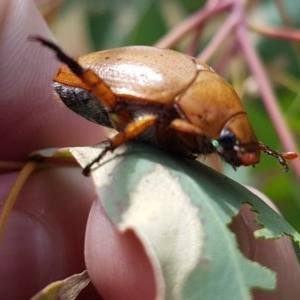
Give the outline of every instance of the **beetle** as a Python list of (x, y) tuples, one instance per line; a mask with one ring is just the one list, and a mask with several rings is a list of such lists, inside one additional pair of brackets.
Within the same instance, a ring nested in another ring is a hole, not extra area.
[(148, 142), (164, 150), (181, 154), (188, 157), (195, 158), (201, 154), (207, 154), (216, 153), (233, 167), (255, 165), (260, 161), (260, 151), (276, 157), (285, 170), (289, 170), (285, 159), (297, 158), (297, 154), (293, 152), (280, 153), (259, 142), (247, 115), (241, 100), (231, 85), (224, 80), (208, 65), (194, 58), (172, 50), (145, 46), (132, 46), (101, 51), (80, 57), (77, 61), (68, 56), (54, 43), (39, 36), (32, 36), (31, 40), (36, 41), (53, 50), (59, 60), (63, 63), (54, 79), (54, 88), (61, 99), (70, 109), (89, 120), (104, 126), (116, 129), (117, 134), (108, 140), (104, 150), (89, 164), (84, 168), (83, 173), (88, 176), (95, 163), (99, 162), (108, 151), (112, 151), (129, 140), (136, 139)]

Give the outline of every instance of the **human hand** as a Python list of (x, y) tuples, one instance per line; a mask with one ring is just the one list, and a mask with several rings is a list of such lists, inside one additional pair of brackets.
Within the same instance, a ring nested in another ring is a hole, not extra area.
[[(85, 227), (90, 207), (95, 197), (95, 192), (91, 180), (82, 176), (80, 167), (59, 167), (61, 168), (44, 169), (34, 173), (25, 184), (10, 217), (0, 248), (0, 299), (27, 299), (52, 281), (64, 278), (85, 269), (83, 252), (84, 246)], [(59, 63), (51, 52), (27, 40), (29, 35), (36, 34), (51, 38), (51, 33), (31, 1), (15, 0), (0, 0), (1, 37), (0, 56), (1, 73), (0, 98), (0, 132), (1, 138), (0, 161), (26, 162), (29, 152), (40, 148), (96, 144), (101, 138), (101, 128), (75, 115), (62, 104), (55, 101), (51, 83)], [(0, 196), (1, 206), (18, 174), (17, 171), (1, 173)]]
[[(10, 218), (0, 250), (0, 298), (9, 299), (30, 297), (45, 285), (56, 279), (60, 279), (84, 269), (83, 247), (85, 239), (85, 259), (89, 274), (94, 285), (105, 299), (154, 299), (155, 291), (155, 282), (151, 265), (137, 236), (120, 234), (108, 219), (98, 199), (94, 202), (90, 214), (86, 234), (85, 225), (91, 204), (95, 197), (94, 189), (90, 180), (83, 177), (78, 168), (62, 167), (55, 169), (47, 169), (37, 172), (31, 176), (18, 199), (16, 207)], [(30, 1), (14, 0), (0, 0), (1, 37), (0, 62), (2, 77), (0, 106), (2, 114), (0, 130), (2, 139), (0, 150), (1, 160), (25, 161), (31, 151), (42, 148), (78, 145), (93, 145), (100, 141), (100, 127), (92, 124), (75, 115), (62, 105), (54, 101), (50, 84), (58, 64), (51, 51), (26, 41), (28, 35), (37, 34), (50, 38), (51, 35)], [(299, 267), (290, 242), (287, 238), (274, 241), (257, 240), (253, 238), (253, 214), (244, 209), (232, 227), (237, 234), (241, 249), (251, 258), (257, 260), (278, 272), (279, 284), (275, 292), (257, 293), (257, 299), (275, 299), (279, 294), (281, 299), (293, 299), (292, 296), (299, 294)], [(17, 174), (16, 172), (1, 174), (1, 199), (5, 198)]]

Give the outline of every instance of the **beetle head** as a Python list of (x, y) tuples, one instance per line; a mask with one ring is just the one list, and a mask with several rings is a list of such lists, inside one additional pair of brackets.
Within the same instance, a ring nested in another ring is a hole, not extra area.
[(249, 121), (246, 114), (239, 114), (227, 122), (221, 131), (218, 140), (214, 139), (211, 140), (211, 145), (222, 158), (233, 166), (233, 168), (243, 165), (245, 166), (254, 165), (260, 161), (260, 152), (263, 152), (271, 156), (275, 157), (282, 166), (285, 172), (288, 171), (288, 166), (285, 160), (291, 160), (296, 158), (299, 156), (294, 152), (278, 152), (259, 142)]
[(259, 162), (260, 156), (260, 151), (257, 143), (249, 143), (243, 144), (238, 140), (233, 132), (229, 128), (224, 128), (222, 131), (218, 140), (212, 140), (212, 144), (218, 154), (226, 161), (231, 164), (234, 168), (243, 165), (245, 166), (254, 165)]
[(212, 140), (212, 145), (217, 153), (226, 161), (232, 165), (233, 167), (254, 165), (259, 162), (260, 158), (260, 150), (257, 138), (251, 125), (246, 114), (242, 113), (237, 115), (229, 120), (222, 129), (220, 134), (218, 140)]

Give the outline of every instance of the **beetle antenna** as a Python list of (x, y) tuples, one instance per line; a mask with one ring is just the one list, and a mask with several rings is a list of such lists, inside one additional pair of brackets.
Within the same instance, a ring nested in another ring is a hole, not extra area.
[(30, 41), (38, 42), (47, 47), (55, 51), (57, 57), (61, 62), (66, 64), (71, 70), (72, 72), (78, 76), (82, 75), (85, 71), (76, 61), (64, 53), (60, 47), (59, 47), (54, 43), (42, 37), (35, 35), (31, 36), (29, 36), (28, 39)]
[(276, 158), (284, 169), (284, 172), (287, 172), (289, 169), (288, 164), (287, 166), (286, 160), (290, 160), (294, 159), (298, 157), (297, 153), (293, 152), (282, 152), (284, 153), (278, 152), (272, 149), (260, 142), (258, 144), (260, 150), (267, 154), (272, 156)]

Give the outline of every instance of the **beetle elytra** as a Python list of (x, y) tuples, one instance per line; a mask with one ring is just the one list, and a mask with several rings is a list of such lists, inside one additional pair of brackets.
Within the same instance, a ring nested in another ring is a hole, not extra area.
[(289, 170), (285, 159), (292, 159), (298, 156), (294, 152), (280, 153), (259, 142), (254, 131), (241, 101), (234, 89), (210, 67), (201, 61), (172, 50), (143, 46), (135, 46), (112, 49), (91, 54), (81, 57), (76, 61), (65, 54), (57, 45), (39, 36), (35, 36), (30, 38), (54, 50), (59, 60), (64, 63), (59, 70), (54, 80), (54, 88), (64, 103), (72, 110), (86, 118), (101, 125), (116, 129), (118, 133), (110, 139), (103, 152), (84, 168), (83, 173), (88, 176), (95, 163), (100, 161), (107, 151), (112, 151), (129, 140), (136, 139), (143, 140), (163, 149), (190, 157), (196, 157), (201, 154), (216, 153), (233, 167), (255, 165), (260, 161), (260, 151), (276, 157), (285, 170)]

